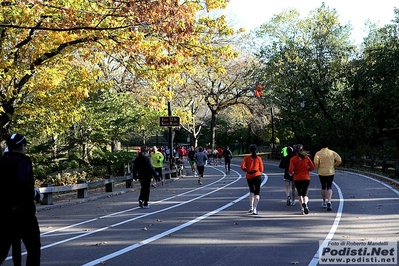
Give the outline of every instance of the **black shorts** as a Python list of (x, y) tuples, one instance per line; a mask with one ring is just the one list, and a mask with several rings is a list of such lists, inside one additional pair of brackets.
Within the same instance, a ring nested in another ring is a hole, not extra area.
[(322, 188), (322, 190), (331, 190), (332, 188), (332, 184), (334, 179), (334, 175), (326, 176), (320, 176), (319, 174), (319, 178)]
[(260, 188), (262, 180), (261, 176), (255, 176), (257, 177), (247, 179), (247, 183), (250, 191), (252, 193), (254, 193), (254, 195), (260, 195)]
[(298, 180), (294, 181), (296, 189), (297, 189), (298, 195), (299, 196), (307, 196), (308, 194), (310, 184), (310, 180)]

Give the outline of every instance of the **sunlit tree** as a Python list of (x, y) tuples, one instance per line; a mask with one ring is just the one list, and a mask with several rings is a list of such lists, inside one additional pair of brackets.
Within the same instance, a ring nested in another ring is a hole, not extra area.
[(112, 0), (96, 1), (72, 0), (17, 0), (0, 3), (0, 95), (1, 139), (5, 139), (12, 129), (22, 129), (27, 125), (35, 127), (37, 133), (48, 135), (59, 133), (81, 118), (79, 102), (88, 97), (90, 93), (104, 87), (101, 80), (102, 74), (98, 66), (104, 63), (109, 57), (114, 56), (133, 74), (148, 79), (153, 89), (159, 92), (165, 97), (172, 97), (166, 92), (170, 76), (187, 66), (179, 64), (182, 58), (192, 58), (204, 64), (215, 64), (221, 58), (230, 56), (231, 52), (226, 46), (220, 45), (216, 46), (212, 43), (215, 37), (234, 33), (226, 24), (224, 17), (211, 18), (205, 14), (212, 9), (225, 7), (227, 0), (188, 1), (166, 0), (144, 1), (139, 0), (119, 1)]
[(320, 138), (334, 135), (336, 140), (344, 138), (345, 131), (342, 126), (343, 116), (348, 108), (343, 91), (348, 88), (347, 73), (348, 64), (355, 48), (349, 40), (350, 26), (340, 24), (336, 9), (331, 9), (323, 5), (308, 14), (305, 18), (301, 18), (299, 13), (295, 8), (274, 16), (271, 20), (260, 27), (258, 33), (263, 42), (263, 46), (258, 53), (259, 59), (262, 63), (264, 95), (269, 98), (279, 111), (276, 122), (280, 124), (280, 128), (284, 127), (288, 130), (285, 134), (290, 135), (294, 134), (293, 142), (301, 142), (308, 145), (317, 143)]

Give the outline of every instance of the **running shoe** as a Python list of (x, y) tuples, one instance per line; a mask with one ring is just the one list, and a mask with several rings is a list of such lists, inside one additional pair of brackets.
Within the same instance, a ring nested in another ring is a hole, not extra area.
[(258, 215), (258, 212), (256, 208), (254, 208), (252, 212), (253, 215)]
[(249, 213), (253, 213), (253, 208), (254, 207), (250, 206), (248, 212)]
[(287, 201), (286, 202), (287, 206), (290, 206), (291, 204), (291, 197), (289, 196), (287, 196)]
[(295, 198), (293, 201), (292, 199), (291, 206), (295, 206), (296, 202)]
[(143, 201), (141, 200), (139, 200), (139, 207), (142, 208), (143, 208)]
[(331, 202), (327, 202), (326, 206), (327, 204), (327, 211), (332, 211), (332, 206)]
[(157, 186), (155, 182), (154, 184), (153, 182), (152, 187), (156, 188)]
[(149, 204), (145, 205), (142, 207), (145, 209), (149, 209), (150, 208)]
[(326, 202), (322, 202), (322, 206), (323, 208), (327, 208), (327, 203)]
[(307, 215), (308, 213), (309, 215), (309, 209), (306, 203), (303, 203), (302, 205), (303, 209), (303, 213)]

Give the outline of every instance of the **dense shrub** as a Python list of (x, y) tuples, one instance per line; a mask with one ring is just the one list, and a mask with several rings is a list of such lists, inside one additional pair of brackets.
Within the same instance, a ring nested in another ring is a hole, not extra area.
[(54, 158), (52, 159), (42, 153), (34, 153), (29, 155), (34, 163), (34, 174), (36, 181), (36, 186), (40, 187), (48, 183), (52, 184), (54, 186), (61, 186), (75, 184), (84, 180), (85, 181), (89, 182), (104, 178), (108, 178), (110, 175), (117, 176), (124, 175), (124, 166), (132, 161), (134, 156), (134, 152), (122, 151), (113, 152), (107, 151), (95, 151), (88, 163), (84, 163), (79, 157), (74, 154), (64, 157)]

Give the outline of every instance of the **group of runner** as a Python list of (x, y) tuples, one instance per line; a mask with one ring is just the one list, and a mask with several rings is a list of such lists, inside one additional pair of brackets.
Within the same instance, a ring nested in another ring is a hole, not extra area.
[[(324, 140), (321, 144), (321, 148), (315, 155), (312, 162), (308, 152), (304, 150), (303, 145), (299, 144), (285, 147), (282, 151), (283, 157), (280, 163), (279, 167), (284, 169), (284, 176), (286, 199), (287, 206), (292, 206), (296, 205), (296, 194), (303, 214), (309, 214), (309, 208), (308, 203), (309, 199), (308, 194), (310, 183), (310, 172), (317, 169), (321, 186), (322, 207), (330, 211), (332, 210), (332, 185), (336, 168), (342, 161), (338, 153), (328, 149), (328, 142)], [(202, 186), (205, 166), (209, 164), (217, 165), (222, 163), (223, 157), (226, 174), (230, 174), (230, 164), (233, 156), (228, 146), (223, 150), (222, 148), (215, 149), (198, 147), (191, 146), (186, 154), (193, 175), (198, 178), (198, 184)], [(248, 147), (251, 155), (244, 157), (241, 168), (246, 173), (246, 177), (250, 192), (250, 208), (249, 212), (253, 214), (258, 214), (257, 206), (260, 198), (261, 173), (263, 172), (263, 163), (260, 157), (256, 155), (257, 149), (256, 145), (252, 144)]]
[[(283, 150), (284, 156), (280, 163), (280, 168), (285, 168), (284, 179), (286, 186), (287, 206), (295, 206), (295, 188), (298, 195), (298, 200), (303, 215), (309, 214), (308, 198), (308, 194), (310, 182), (310, 172), (317, 168), (321, 187), (322, 207), (330, 211), (332, 210), (332, 185), (336, 167), (340, 165), (342, 161), (340, 156), (334, 151), (328, 148), (328, 143), (325, 139), (321, 144), (321, 149), (315, 155), (313, 161), (311, 160), (308, 152), (304, 150), (303, 144), (298, 144), (293, 147), (290, 146)], [(261, 175), (264, 170), (263, 161), (261, 157), (257, 155), (257, 148), (255, 144), (250, 144), (249, 149), (251, 155), (245, 156), (241, 164), (241, 168), (246, 174), (246, 179), (250, 192), (249, 196), (250, 206), (249, 213), (256, 215), (258, 214), (258, 206), (260, 198)]]
[[(285, 147), (282, 152), (284, 156), (281, 161), (279, 167), (285, 169), (284, 175), (286, 198), (287, 207), (296, 205), (295, 195), (297, 191), (298, 201), (300, 205), (302, 214), (309, 214), (309, 208), (308, 204), (309, 200), (308, 193), (310, 185), (310, 172), (317, 168), (321, 189), (322, 207), (330, 211), (332, 210), (332, 184), (334, 179), (335, 169), (342, 161), (340, 156), (334, 151), (328, 148), (328, 143), (325, 139), (321, 144), (321, 148), (315, 155), (312, 161), (308, 152), (304, 150), (304, 146), (301, 144)], [(250, 192), (250, 207), (249, 212), (256, 215), (258, 214), (257, 206), (259, 202), (260, 196), (261, 173), (264, 169), (262, 159), (256, 154), (257, 150), (256, 145), (252, 144), (248, 147), (251, 155), (244, 157), (241, 168), (246, 173), (246, 177)], [(202, 179), (205, 165), (211, 155), (216, 166), (218, 158), (224, 158), (226, 174), (230, 173), (230, 163), (232, 158), (232, 154), (227, 145), (225, 150), (218, 151), (214, 153), (200, 147), (196, 149), (192, 146), (187, 154), (193, 175), (198, 178), (198, 184), (203, 185)]]
[(340, 156), (334, 151), (328, 148), (328, 143), (325, 139), (321, 144), (321, 148), (315, 155), (313, 161), (311, 159), (308, 152), (304, 150), (303, 144), (299, 144), (286, 147), (282, 149), (283, 157), (280, 163), (279, 167), (285, 169), (284, 174), (286, 200), (287, 206), (293, 206), (296, 204), (295, 197), (295, 189), (298, 194), (298, 201), (301, 207), (302, 214), (309, 215), (308, 194), (310, 183), (310, 172), (317, 168), (321, 189), (322, 207), (330, 211), (332, 210), (332, 184), (334, 179), (335, 169), (342, 161)]
[(226, 174), (230, 174), (230, 165), (232, 157), (232, 152), (227, 145), (224, 151), (222, 148), (214, 149), (216, 150), (209, 149), (205, 149), (201, 147), (196, 148), (192, 145), (189, 151), (188, 150), (187, 156), (193, 175), (198, 178), (198, 184), (203, 185), (202, 180), (204, 171), (204, 167), (208, 164), (214, 164), (216, 167), (218, 163), (221, 164), (221, 159), (224, 158), (224, 162), (225, 166)]

